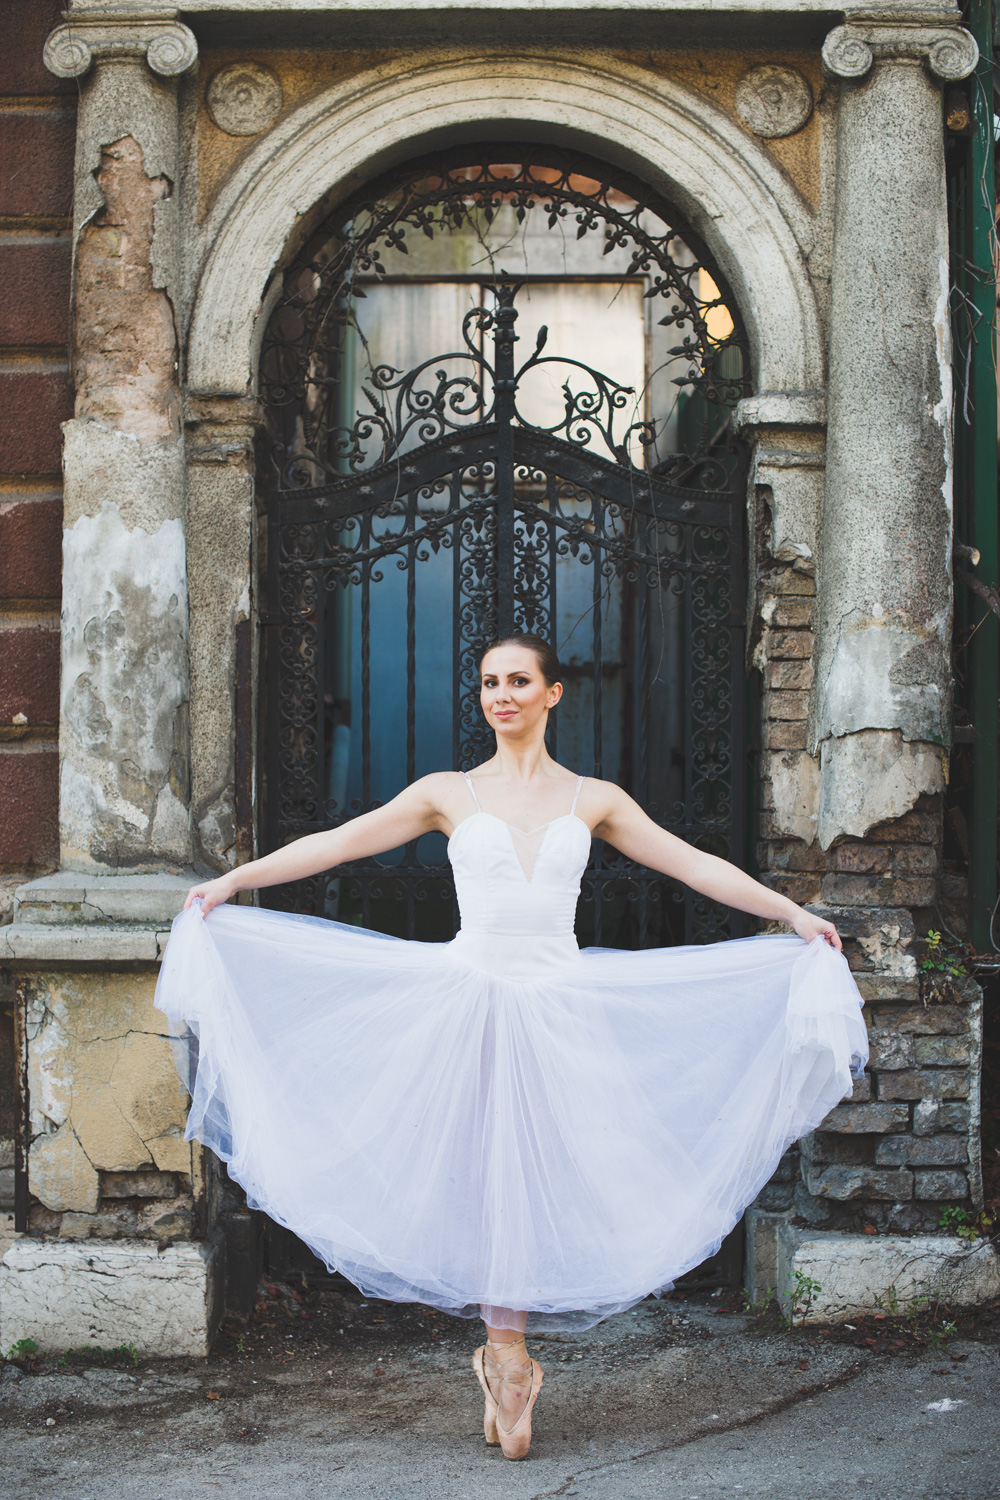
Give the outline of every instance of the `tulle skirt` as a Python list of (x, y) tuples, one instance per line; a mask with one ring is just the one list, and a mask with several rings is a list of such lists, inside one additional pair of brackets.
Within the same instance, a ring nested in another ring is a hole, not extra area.
[(175, 921), (156, 996), (178, 1040), (179, 1067), (192, 1096), (187, 1133), (221, 1156), (253, 1205), (295, 1232), (326, 1263), (373, 1297), (426, 1303), (454, 1314), (478, 1317), (481, 1306), (528, 1311), (528, 1329), (585, 1328), (658, 1292), (713, 1253), (772, 1174), (784, 1150), (839, 1103), (868, 1054), (860, 998), (844, 959), (823, 942), (773, 935), (707, 946), (627, 952), (538, 943), (463, 933), (452, 945), (408, 942), (322, 920), (221, 905), (204, 920), (196, 906)]

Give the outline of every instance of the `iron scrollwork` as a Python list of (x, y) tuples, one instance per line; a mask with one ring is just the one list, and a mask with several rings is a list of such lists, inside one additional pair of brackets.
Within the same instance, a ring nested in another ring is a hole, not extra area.
[[(491, 753), (479, 705), (478, 658), (485, 642), (516, 627), (557, 637), (568, 588), (582, 599), (564, 654), (583, 663), (574, 687), (590, 727), (583, 768), (603, 775), (610, 745), (621, 776), (658, 821), (700, 846), (739, 858), (742, 827), (739, 738), (741, 719), (742, 462), (726, 416), (745, 388), (745, 340), (737, 319), (723, 342), (709, 333), (711, 314), (724, 297), (703, 296), (692, 244), (646, 191), (591, 164), (549, 153), (545, 167), (498, 168), (490, 158), (423, 163), (346, 207), (290, 269), (265, 341), (261, 372), (273, 439), (269, 457), (265, 674), (269, 751), (264, 778), (267, 846), (344, 821), (375, 804), (373, 757), (385, 732), (376, 720), (385, 661), (377, 659), (375, 616), (384, 599), (399, 599), (391, 648), (400, 666), (405, 705), (398, 731), (407, 781), (418, 775), (418, 658), (429, 617), (417, 594), (432, 573), (449, 623), (451, 757), (455, 768), (469, 768)], [(519, 219), (540, 209), (553, 230), (598, 231), (665, 309), (661, 322), (679, 332), (671, 355), (687, 365), (678, 380), (705, 402), (704, 442), (654, 461), (655, 423), (636, 414), (636, 392), (592, 366), (550, 353), (544, 327), (526, 357), (516, 358), (519, 280), (499, 272), (486, 282), (487, 298), (463, 317), (460, 347), (403, 371), (375, 363), (361, 387), (366, 408), (340, 421), (339, 368), (353, 300), (412, 233), (431, 238), (505, 207)], [(363, 861), (341, 875), (274, 891), (279, 904), (424, 936), (447, 936), (453, 913), (450, 879), (440, 855), (415, 843), (393, 862)], [(591, 941), (643, 945), (723, 936), (731, 918), (599, 846), (584, 879), (583, 926)], [(665, 653), (670, 654), (682, 729), (669, 776), (659, 764)], [(563, 410), (549, 423), (534, 421), (526, 390), (532, 375), (560, 368)], [(338, 771), (338, 747), (351, 740), (361, 777), (349, 785)], [(334, 664), (342, 640), (350, 638), (351, 664)]]

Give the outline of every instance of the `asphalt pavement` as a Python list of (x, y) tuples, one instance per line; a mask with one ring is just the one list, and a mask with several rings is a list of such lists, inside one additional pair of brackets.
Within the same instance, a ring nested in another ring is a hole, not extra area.
[[(130, 1368), (46, 1361), (0, 1371), (0, 1495), (9, 1500), (201, 1500), (215, 1491), (238, 1500), (317, 1500), (345, 1496), (393, 1500), (547, 1500), (551, 1497), (628, 1500), (820, 1500), (876, 1494), (889, 1500), (989, 1500), (1000, 1495), (1000, 1352), (995, 1325), (926, 1347), (905, 1338), (845, 1342), (843, 1334), (766, 1327), (711, 1300), (650, 1302), (585, 1334), (528, 1340), (547, 1375), (536, 1410), (534, 1443), (529, 1460), (511, 1464), (482, 1440), (480, 1394), (469, 1364), (479, 1325), (365, 1300), (348, 1289), (324, 1324), (286, 1289), (258, 1304), (257, 1332), (232, 1325), (209, 1361), (143, 1361)], [(296, 1321), (288, 1333), (281, 1307)]]

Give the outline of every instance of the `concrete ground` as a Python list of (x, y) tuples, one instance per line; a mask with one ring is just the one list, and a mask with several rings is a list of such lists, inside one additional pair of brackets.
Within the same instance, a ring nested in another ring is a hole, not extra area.
[(145, 1361), (130, 1369), (44, 1363), (33, 1372), (8, 1362), (0, 1376), (0, 1494), (7, 1500), (202, 1500), (209, 1488), (239, 1500), (315, 1500), (344, 1496), (394, 1500), (445, 1500), (654, 1497), (658, 1500), (819, 1500), (875, 1494), (895, 1500), (989, 1500), (1000, 1495), (1000, 1355), (994, 1322), (929, 1349), (881, 1334), (871, 1348), (813, 1330), (765, 1331), (741, 1314), (724, 1313), (712, 1299), (652, 1302), (585, 1334), (528, 1340), (546, 1371), (530, 1460), (512, 1465), (482, 1441), (480, 1392), (468, 1364), (479, 1325), (365, 1300), (351, 1290), (333, 1296), (332, 1324), (296, 1306), (297, 1293), (274, 1287), (247, 1329), (231, 1328), (209, 1361)]

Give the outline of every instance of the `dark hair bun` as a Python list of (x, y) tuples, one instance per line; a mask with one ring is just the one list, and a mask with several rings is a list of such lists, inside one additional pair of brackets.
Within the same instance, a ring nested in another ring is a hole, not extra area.
[(561, 668), (557, 654), (549, 642), (534, 633), (525, 632), (512, 634), (495, 639), (486, 647), (480, 658), (480, 670), (486, 654), (497, 648), (505, 646), (520, 646), (531, 651), (536, 657), (540, 669), (548, 685), (552, 686), (561, 679)]

